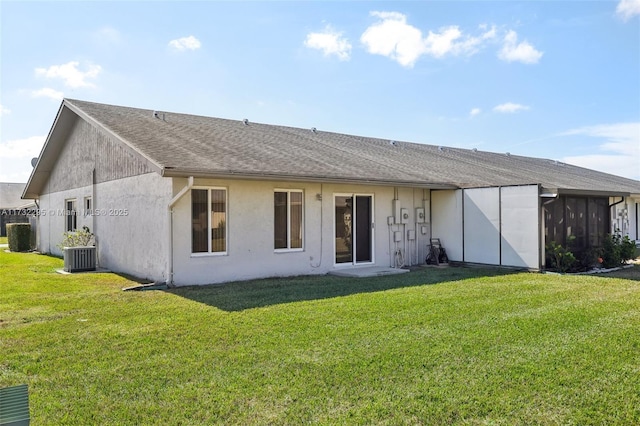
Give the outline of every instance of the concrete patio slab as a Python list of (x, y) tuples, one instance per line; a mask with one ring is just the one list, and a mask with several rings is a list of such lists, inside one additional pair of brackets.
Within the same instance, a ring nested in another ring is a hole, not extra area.
[(374, 277), (379, 276), (400, 274), (409, 272), (408, 269), (374, 266), (368, 266), (366, 267), (356, 267), (348, 269), (342, 269), (336, 270), (329, 272), (329, 275), (339, 276), (346, 277)]

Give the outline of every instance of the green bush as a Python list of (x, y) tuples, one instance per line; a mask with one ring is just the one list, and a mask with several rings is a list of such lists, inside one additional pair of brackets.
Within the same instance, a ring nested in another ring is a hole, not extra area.
[(11, 223), (13, 224), (6, 224), (9, 250), (13, 252), (23, 252), (31, 250), (31, 225), (27, 223)]
[(607, 234), (604, 239), (602, 251), (603, 267), (607, 268), (611, 268), (618, 267), (622, 263), (621, 259), (620, 250), (620, 237), (618, 231), (613, 234)]
[(94, 235), (87, 226), (83, 226), (81, 230), (70, 232), (65, 232), (63, 235), (63, 239), (61, 243), (57, 245), (60, 249), (64, 249), (64, 247), (72, 247), (87, 246), (94, 245), (94, 240), (93, 242)]
[(564, 273), (576, 266), (577, 261), (575, 255), (568, 249), (552, 240), (546, 247), (546, 254), (550, 261), (551, 268)]
[(578, 261), (580, 268), (580, 270), (585, 271), (591, 270), (595, 266), (599, 266), (599, 259), (601, 256), (601, 249), (592, 247), (587, 249), (583, 251), (579, 257)]
[(621, 241), (620, 246), (620, 254), (622, 262), (626, 262), (629, 260), (635, 259), (637, 257), (636, 250), (635, 242), (630, 240), (629, 236), (624, 236)]
[(622, 237), (619, 229), (616, 229), (613, 234), (609, 234), (605, 236), (602, 252), (603, 264), (604, 268), (611, 268), (618, 267), (628, 261), (636, 257), (636, 250), (635, 243), (626, 236)]

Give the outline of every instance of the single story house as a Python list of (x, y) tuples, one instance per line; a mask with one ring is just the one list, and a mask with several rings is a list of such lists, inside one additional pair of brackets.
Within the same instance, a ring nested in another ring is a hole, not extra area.
[(30, 223), (35, 209), (35, 205), (33, 200), (24, 200), (21, 198), (27, 183), (16, 183), (0, 182), (0, 237), (7, 237), (6, 225), (12, 223)]
[(95, 236), (98, 265), (111, 270), (177, 285), (216, 283), (273, 276), (326, 273), (365, 266), (401, 267), (425, 263), (430, 238), (439, 238), (451, 261), (515, 267), (537, 270), (545, 267), (545, 243), (552, 239), (561, 242), (574, 235), (582, 246), (595, 245), (623, 219), (625, 232), (638, 240), (640, 182), (546, 159), (387, 140), (290, 127), (142, 109), (64, 99), (22, 196), (38, 201), (38, 250), (60, 255), (59, 244), (64, 232), (88, 226)]

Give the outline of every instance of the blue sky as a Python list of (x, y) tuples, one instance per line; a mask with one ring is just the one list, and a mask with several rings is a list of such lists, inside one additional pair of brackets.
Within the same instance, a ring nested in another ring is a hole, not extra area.
[(27, 182), (31, 158), (37, 156), (50, 129), (63, 97), (136, 107), (318, 129), (344, 133), (554, 159), (640, 180), (640, 0), (593, 1), (287, 2), (124, 2), (41, 2), (1, 0), (0, 5), (0, 181)]

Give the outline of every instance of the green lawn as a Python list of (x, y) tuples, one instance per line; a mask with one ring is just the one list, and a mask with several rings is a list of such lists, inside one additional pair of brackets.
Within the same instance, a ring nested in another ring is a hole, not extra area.
[(640, 424), (640, 284), (638, 270), (621, 272), (622, 279), (608, 276), (563, 276), (464, 268), (426, 269), (407, 274), (369, 279), (314, 277), (266, 280), (164, 291), (122, 292), (132, 282), (113, 274), (56, 275), (61, 259), (34, 254), (12, 254), (0, 249), (0, 387), (28, 383), (32, 424), (329, 424), (448, 424), (493, 425), (536, 424)]

